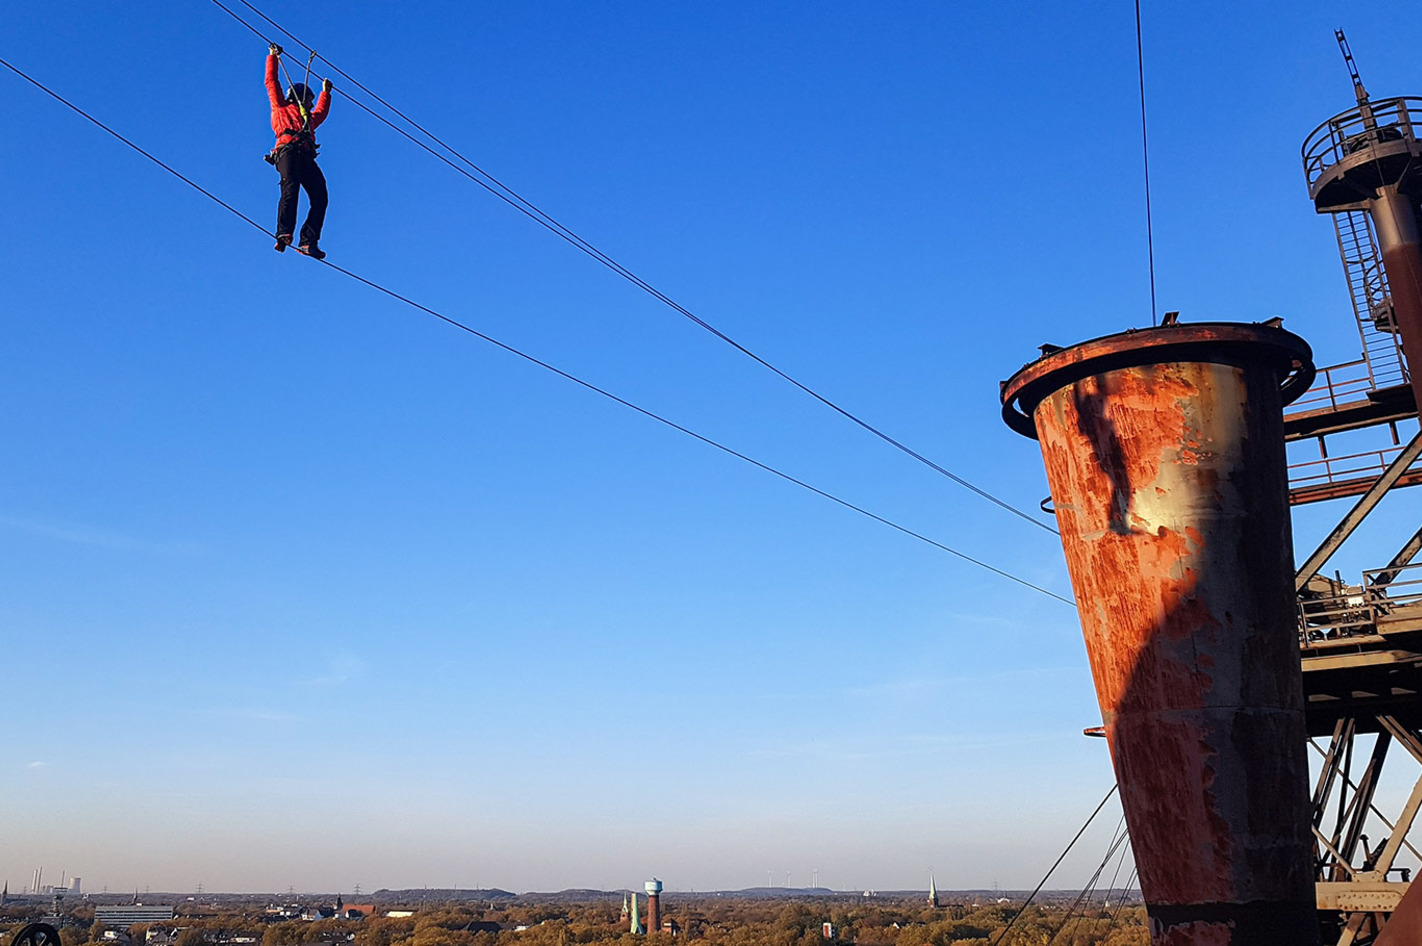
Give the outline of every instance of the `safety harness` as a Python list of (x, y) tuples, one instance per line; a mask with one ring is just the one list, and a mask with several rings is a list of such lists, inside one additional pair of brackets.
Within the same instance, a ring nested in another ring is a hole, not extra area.
[[(280, 136), (290, 136), (287, 141), (275, 147), (263, 157), (267, 162), (275, 166), (281, 154), (292, 147), (308, 151), (314, 156), (320, 149), (314, 138), (314, 131), (307, 126), (308, 121), (304, 121), (302, 129), (281, 131)], [(303, 117), (308, 115), (303, 107)]]

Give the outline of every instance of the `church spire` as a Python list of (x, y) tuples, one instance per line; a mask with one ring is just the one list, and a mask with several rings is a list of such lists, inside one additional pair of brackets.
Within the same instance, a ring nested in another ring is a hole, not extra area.
[(936, 887), (933, 871), (930, 872), (929, 902), (930, 906), (936, 908), (940, 906), (939, 898)]

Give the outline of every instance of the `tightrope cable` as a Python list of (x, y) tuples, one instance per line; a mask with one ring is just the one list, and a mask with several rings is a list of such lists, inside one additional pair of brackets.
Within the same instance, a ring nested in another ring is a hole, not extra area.
[[(363, 276), (323, 259), (323, 264), (338, 273), (431, 316), (646, 417), (821, 497), (1006, 579), (1073, 607), (1071, 600), (906, 527), (699, 433), (525, 352)], [(265, 235), (272, 235), (265, 227), (84, 110), (1, 57), (0, 65), (31, 84)]]
[[(945, 468), (784, 371), (674, 300), (512, 189), (470, 159), (313, 49), (247, 0), (238, 0), (242, 5), (298, 46), (312, 53), (315, 58), (471, 169), (467, 170), (346, 92), (338, 89), (345, 98), (470, 180), (656, 299), (811, 397), (890, 445), (976, 495), (1053, 534), (1059, 534), (1052, 526)], [(269, 42), (268, 37), (221, 1), (211, 0), (215, 5), (256, 35)]]

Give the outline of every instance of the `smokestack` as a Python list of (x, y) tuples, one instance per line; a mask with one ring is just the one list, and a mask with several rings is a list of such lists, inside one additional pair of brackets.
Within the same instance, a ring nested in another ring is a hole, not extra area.
[(1300, 337), (1271, 326), (1201, 322), (1128, 332), (1057, 350), (1026, 366), (1003, 385), (1004, 418), (1014, 430), (1039, 440), (1156, 946), (1295, 946), (1318, 943), (1307, 781), (1306, 739), (1296, 623), (1282, 407), (1306, 390), (1314, 375), (1309, 347)]
[(661, 931), (660, 894), (664, 886), (659, 879), (653, 878), (645, 883), (644, 887), (647, 895), (648, 903), (648, 932), (657, 932)]

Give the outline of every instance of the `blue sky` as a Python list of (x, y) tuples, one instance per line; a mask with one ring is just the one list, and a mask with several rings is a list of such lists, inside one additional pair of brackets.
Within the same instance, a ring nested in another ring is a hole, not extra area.
[[(839, 888), (942, 886), (1031, 886), (1111, 782), (1104, 746), (1079, 734), (1099, 719), (1072, 610), (759, 472), (289, 253), (6, 72), (0, 112), (16, 141), (0, 158), (8, 220), (0, 266), (8, 369), (0, 377), (0, 601), (7, 674), (0, 769), (4, 862), (13, 890), (40, 864), (113, 889), (372, 889), (378, 886), (620, 887), (657, 873), (676, 890), (762, 885), (768, 869)], [(1047, 493), (1038, 452), (997, 419), (997, 384), (1047, 341), (1063, 344), (1149, 322), (1131, 5), (352, 3), (271, 14), (332, 60), (660, 289), (777, 365), (956, 472), (1029, 509)], [(339, 98), (319, 136), (333, 200), (323, 244), (334, 261), (828, 491), (1065, 595), (1070, 591), (1054, 537), (1006, 514), (873, 439), (511, 210)], [(1358, 350), (1331, 228), (1308, 204), (1297, 149), (1312, 127), (1352, 102), (1331, 30), (1344, 25), (1375, 96), (1422, 92), (1413, 52), (1422, 12), (1379, 3), (1146, 5), (1144, 9), (1159, 303), (1191, 320), (1284, 318), (1330, 364)], [(7, 9), (3, 56), (266, 225), (276, 209), (259, 41), (205, 0), (118, 6), (61, 1)], [(1402, 496), (1375, 541), (1401, 541), (1416, 501)], [(1336, 509), (1302, 516), (1299, 545), (1311, 544)]]

